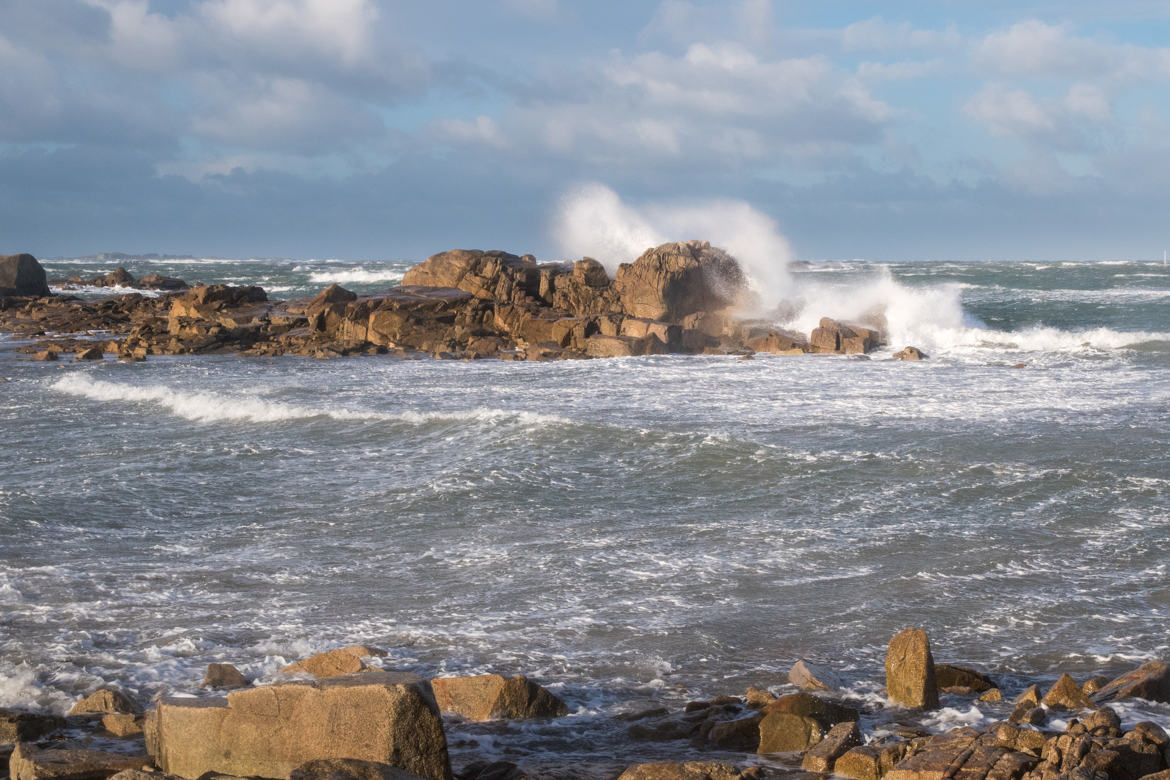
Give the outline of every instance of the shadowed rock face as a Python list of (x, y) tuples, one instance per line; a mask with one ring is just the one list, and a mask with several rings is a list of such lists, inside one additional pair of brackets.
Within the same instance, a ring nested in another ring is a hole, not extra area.
[(21, 254), (0, 256), (0, 295), (44, 297), (50, 295), (47, 279), (44, 269), (31, 254)]
[(429, 683), (414, 675), (382, 672), (368, 672), (309, 683), (280, 684), (233, 691), (224, 699), (162, 699), (147, 725), (147, 741), (159, 769), (192, 779), (207, 773), (282, 779), (307, 762), (320, 759), (349, 758), (391, 765), (431, 780), (451, 780), (445, 735)]
[(495, 719), (520, 719), (564, 716), (568, 711), (564, 702), (544, 688), (521, 675), (506, 678), (496, 673), (478, 676), (449, 678), (435, 678), (431, 682), (439, 708), (444, 712), (453, 712), (474, 721), (485, 721)]
[(927, 709), (937, 709), (939, 705), (938, 689), (929, 639), (921, 629), (908, 628), (896, 635), (889, 643), (886, 662), (886, 682), (890, 699), (904, 706)]

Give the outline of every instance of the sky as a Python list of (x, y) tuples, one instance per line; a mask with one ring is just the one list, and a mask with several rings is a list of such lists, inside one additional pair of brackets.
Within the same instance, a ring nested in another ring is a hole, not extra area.
[(0, 0), (0, 253), (27, 251), (45, 257), (113, 251), (245, 256), (416, 259), (450, 248), (495, 248), (563, 260), (572, 250), (557, 233), (564, 204), (584, 188), (603, 186), (632, 207), (700, 214), (739, 203), (776, 222), (798, 259), (1160, 259), (1170, 239), (1170, 9), (1166, 0), (963, 1), (598, 0)]

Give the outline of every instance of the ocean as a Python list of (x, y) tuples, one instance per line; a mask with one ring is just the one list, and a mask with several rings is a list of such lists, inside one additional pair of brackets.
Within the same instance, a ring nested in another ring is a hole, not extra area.
[[(1120, 672), (1170, 653), (1170, 273), (1160, 262), (855, 262), (798, 263), (790, 271), (786, 323), (807, 332), (820, 317), (884, 310), (892, 343), (872, 356), (669, 356), (541, 363), (355, 357), (331, 361), (204, 356), (152, 357), (144, 363), (35, 363), (14, 351), (25, 342), (0, 335), (0, 611), (0, 705), (60, 711), (101, 683), (117, 684), (145, 700), (172, 692), (195, 693), (208, 662), (229, 662), (265, 682), (284, 664), (318, 651), (360, 642), (389, 650), (381, 665), (431, 676), (493, 672), (533, 676), (569, 703), (569, 717), (535, 724), (450, 724), (455, 765), (477, 757), (604, 768), (685, 753), (677, 743), (632, 743), (614, 713), (744, 691), (748, 684), (788, 691), (786, 672), (799, 657), (837, 670), (868, 714), (862, 729), (870, 738), (883, 727), (883, 658), (889, 637), (908, 625), (928, 631), (936, 660), (973, 666), (998, 679), (1009, 700), (997, 705), (944, 695), (944, 709), (923, 721), (932, 730), (999, 720), (1025, 683)], [(134, 275), (157, 272), (194, 281), (260, 284), (275, 298), (309, 297), (333, 281), (361, 293), (393, 286), (412, 261), (195, 259), (124, 263)], [(50, 278), (108, 272), (114, 264), (82, 259), (45, 262)], [(1170, 728), (1170, 705), (1123, 704), (1124, 719), (1151, 718)], [(919, 364), (885, 359), (910, 343), (932, 356)]]

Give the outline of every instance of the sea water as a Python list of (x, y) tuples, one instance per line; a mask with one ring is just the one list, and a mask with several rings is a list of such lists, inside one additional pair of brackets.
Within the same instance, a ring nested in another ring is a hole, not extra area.
[[(886, 642), (906, 625), (927, 630), (937, 660), (974, 666), (997, 678), (1009, 697), (1027, 682), (1117, 673), (1170, 653), (1170, 275), (1162, 263), (878, 263), (846, 261), (796, 264), (783, 324), (806, 331), (821, 317), (883, 311), (892, 342), (867, 360), (841, 356), (670, 356), (547, 363), (471, 362), (364, 357), (328, 361), (210, 356), (152, 357), (144, 363), (35, 363), (15, 354), (22, 341), (0, 336), (0, 590), (0, 704), (60, 711), (101, 683), (117, 684), (144, 699), (196, 689), (208, 662), (229, 662), (265, 682), (290, 661), (344, 644), (367, 643), (390, 651), (379, 664), (428, 676), (495, 672), (533, 676), (569, 703), (569, 718), (527, 725), (449, 725), (456, 763), (478, 757), (599, 767), (681, 755), (679, 744), (630, 744), (614, 713), (763, 687), (784, 692), (788, 668), (800, 657), (838, 670), (860, 706), (879, 712)], [(395, 285), (410, 262), (192, 259), (126, 265), (134, 275), (157, 272), (196, 281), (261, 284), (275, 298), (310, 297), (331, 281), (365, 293)], [(1004, 718), (1003, 707), (950, 696), (926, 724), (935, 730)], [(50, 277), (104, 273), (110, 265), (81, 260), (46, 263)], [(1123, 707), (1125, 721), (1151, 717), (1170, 727), (1170, 707), (1135, 703)], [(886, 360), (909, 343), (932, 355), (921, 364)], [(882, 726), (875, 714), (862, 724), (870, 737)]]

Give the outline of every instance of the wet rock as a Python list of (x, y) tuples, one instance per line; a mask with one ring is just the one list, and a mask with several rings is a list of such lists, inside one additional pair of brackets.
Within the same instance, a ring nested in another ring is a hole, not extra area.
[(211, 772), (241, 776), (283, 777), (310, 760), (343, 757), (388, 764), (432, 780), (451, 780), (446, 742), (438, 709), (428, 683), (415, 675), (372, 671), (355, 675), (242, 689), (228, 693), (226, 698), (199, 699), (173, 698), (161, 700), (147, 724), (147, 741), (161, 770), (191, 778)]
[(880, 752), (877, 747), (865, 745), (851, 748), (841, 755), (836, 761), (833, 767), (833, 774), (857, 780), (879, 780), (882, 774), (880, 758)]
[(788, 676), (790, 682), (803, 690), (810, 691), (824, 691), (842, 688), (843, 683), (839, 676), (828, 668), (812, 664), (803, 659), (799, 659), (789, 671)]
[(96, 713), (125, 713), (137, 715), (142, 714), (142, 709), (133, 699), (123, 692), (115, 688), (106, 686), (100, 689), (78, 701), (69, 711), (69, 715), (76, 715)]
[(527, 780), (527, 775), (519, 766), (512, 762), (502, 761), (489, 762), (485, 761), (476, 761), (468, 765), (456, 776), (458, 780)]
[(177, 291), (189, 289), (189, 285), (184, 280), (155, 273), (144, 276), (137, 280), (134, 286), (139, 289), (167, 291)]
[(0, 745), (13, 744), (18, 742), (32, 740), (65, 727), (65, 720), (57, 716), (32, 713), (8, 709), (0, 709)]
[(1002, 693), (999, 688), (992, 688), (982, 693), (978, 698), (981, 702), (991, 703), (1002, 701)]
[(838, 758), (848, 750), (861, 744), (861, 739), (857, 722), (844, 722), (833, 726), (825, 737), (805, 754), (802, 760), (802, 767), (807, 770), (818, 772), (832, 772)]
[(743, 769), (727, 764), (707, 762), (653, 762), (630, 766), (619, 776), (618, 780), (746, 780), (759, 777), (759, 769), (755, 767)]
[(777, 700), (777, 696), (770, 691), (752, 686), (745, 691), (745, 702), (749, 708), (758, 709), (762, 708)]
[(236, 667), (229, 663), (210, 663), (207, 668), (201, 687), (206, 688), (234, 689), (246, 687), (251, 684)]
[(1120, 736), (1121, 719), (1112, 708), (1104, 707), (1094, 712), (1085, 718), (1083, 724), (1088, 731), (1098, 736)]
[(673, 716), (668, 716), (657, 719), (634, 723), (627, 730), (627, 735), (633, 740), (657, 742), (689, 739), (697, 735), (702, 724), (702, 720)]
[(1143, 665), (1132, 671), (1118, 677), (1102, 687), (1093, 695), (1094, 701), (1105, 702), (1126, 698), (1135, 697), (1163, 703), (1170, 703), (1170, 665), (1160, 661), (1153, 661)]
[(126, 287), (133, 287), (136, 281), (134, 276), (127, 271), (123, 266), (117, 266), (115, 270), (106, 274), (95, 277), (88, 282), (93, 286), (102, 287), (113, 287), (117, 286)]
[(113, 736), (122, 738), (135, 736), (143, 734), (143, 716), (126, 713), (110, 713), (103, 717), (101, 723), (103, 728)]
[(864, 354), (881, 345), (882, 339), (880, 334), (877, 330), (856, 325), (849, 325), (827, 318), (822, 318), (818, 327), (810, 333), (809, 344), (811, 351), (822, 353), (849, 354)]
[(1051, 709), (1058, 710), (1068, 710), (1094, 707), (1093, 703), (1083, 692), (1082, 688), (1068, 674), (1063, 674), (1044, 696), (1042, 703)]
[(75, 361), (91, 361), (102, 360), (104, 357), (104, 350), (99, 346), (93, 346), (78, 352), (75, 357)]
[(613, 285), (625, 313), (630, 316), (677, 323), (689, 315), (703, 311), (717, 311), (733, 305), (746, 288), (746, 279), (734, 258), (705, 241), (689, 241), (662, 245), (648, 250), (632, 263), (624, 263), (619, 266)]
[(760, 742), (760, 733), (759, 724), (765, 716), (763, 713), (755, 713), (749, 716), (732, 720), (716, 722), (712, 724), (706, 735), (707, 741), (714, 747), (725, 750), (744, 752), (757, 752)]
[(384, 763), (345, 758), (311, 760), (293, 770), (289, 775), (289, 780), (420, 780), (418, 775)]
[(946, 688), (962, 686), (981, 693), (996, 687), (994, 682), (990, 678), (974, 669), (948, 664), (935, 664), (935, 670), (936, 682), (939, 688)]
[(919, 361), (929, 359), (929, 356), (916, 347), (912, 346), (908, 346), (893, 355), (893, 359), (907, 361)]
[(1017, 780), (1035, 767), (1040, 760), (1037, 756), (1000, 747), (991, 739), (980, 739), (984, 736), (974, 729), (963, 728), (930, 738), (919, 752), (900, 761), (885, 776), (885, 780), (941, 780), (945, 778), (961, 778), (965, 780)]
[(546, 689), (522, 675), (507, 677), (495, 674), (488, 674), (479, 676), (431, 679), (431, 683), (440, 711), (458, 714), (473, 721), (501, 719), (517, 720), (531, 718), (559, 717), (567, 714), (568, 709), (564, 702)]
[(615, 719), (627, 722), (632, 722), (665, 716), (669, 713), (665, 707), (657, 706), (643, 709), (620, 713), (615, 715)]
[(365, 671), (369, 668), (362, 659), (373, 656), (386, 656), (384, 651), (360, 645), (353, 645), (318, 654), (286, 666), (279, 671), (283, 674), (309, 674), (319, 678), (326, 678), (347, 675)]
[(1033, 684), (1020, 693), (1013, 701), (1014, 704), (1028, 703), (1034, 706), (1042, 703), (1043, 695), (1038, 685)]
[(31, 254), (21, 254), (0, 256), (0, 298), (7, 296), (23, 296), (41, 297), (51, 295), (44, 269)]
[(125, 769), (140, 769), (151, 764), (148, 756), (136, 756), (93, 750), (63, 749), (43, 749), (27, 743), (17, 743), (10, 759), (9, 768), (10, 780), (103, 780)]
[(888, 696), (893, 701), (904, 706), (927, 709), (937, 709), (939, 705), (938, 691), (934, 664), (928, 637), (921, 629), (908, 628), (896, 635), (889, 643), (885, 665)]
[(805, 692), (781, 696), (778, 700), (763, 709), (764, 716), (759, 725), (760, 741), (758, 752), (762, 754), (806, 750), (821, 741), (832, 727), (840, 723), (860, 719), (857, 711)]

